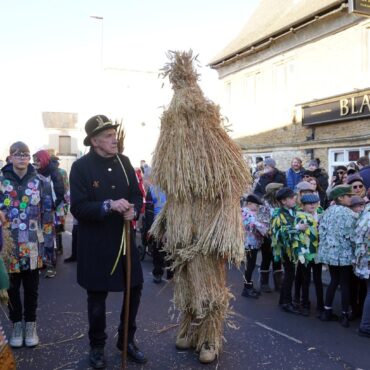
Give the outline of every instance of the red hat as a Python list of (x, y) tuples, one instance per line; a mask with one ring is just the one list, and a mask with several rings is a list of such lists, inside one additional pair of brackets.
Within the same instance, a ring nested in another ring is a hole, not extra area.
[(33, 155), (34, 159), (36, 157), (40, 163), (40, 169), (42, 170), (46, 168), (50, 161), (50, 154), (45, 150), (40, 150)]

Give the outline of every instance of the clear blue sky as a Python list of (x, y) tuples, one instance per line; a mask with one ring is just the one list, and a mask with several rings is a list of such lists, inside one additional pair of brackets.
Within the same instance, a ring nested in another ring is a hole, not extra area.
[[(91, 14), (104, 17), (103, 43), (104, 47), (104, 67), (151, 70), (159, 70), (167, 61), (165, 54), (167, 50), (185, 50), (192, 48), (204, 66), (240, 31), (255, 8), (259, 0), (140, 0), (133, 1), (116, 0), (0, 0), (0, 35), (1, 61), (0, 78), (1, 82), (0, 93), (3, 121), (12, 122), (14, 126), (22, 128), (27, 136), (34, 135), (39, 123), (42, 111), (64, 111), (77, 112), (89, 105), (88, 93), (95, 90), (95, 74), (99, 72), (101, 43), (101, 21), (89, 18)], [(211, 76), (207, 66), (201, 69), (202, 80), (210, 78), (216, 79), (216, 72)], [(12, 139), (8, 134), (7, 138), (0, 138), (0, 159), (2, 156), (1, 151)], [(16, 136), (20, 133), (12, 131), (11, 135)], [(107, 95), (109, 91), (97, 93)]]

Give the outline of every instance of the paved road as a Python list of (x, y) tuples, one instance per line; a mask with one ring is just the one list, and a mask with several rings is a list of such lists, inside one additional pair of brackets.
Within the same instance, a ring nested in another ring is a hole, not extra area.
[[(252, 300), (240, 296), (242, 281), (240, 272), (232, 268), (229, 274), (229, 284), (236, 298), (233, 304), (235, 313), (234, 322), (238, 329), (226, 327), (224, 352), (216, 363), (209, 365), (200, 365), (195, 352), (178, 352), (174, 346), (176, 328), (172, 327), (176, 322), (177, 314), (171, 305), (172, 289), (171, 283), (153, 284), (151, 276), (151, 260), (148, 256), (143, 262), (145, 280), (142, 301), (138, 317), (138, 325), (137, 338), (140, 348), (144, 350), (149, 360), (145, 366), (130, 363), (128, 368), (135, 369), (157, 370), (184, 369), (223, 369), (227, 370), (250, 369), (313, 369), (317, 370), (346, 369), (370, 369), (370, 340), (357, 335), (358, 322), (353, 322), (348, 329), (343, 328), (337, 323), (321, 323), (312, 313), (310, 317), (294, 316), (280, 311), (277, 305), (278, 297), (277, 293), (265, 294), (258, 300)], [(38, 331), (40, 339), (40, 345), (34, 349), (23, 348), (14, 351), (19, 370), (31, 370), (88, 369), (88, 351), (86, 301), (86, 292), (76, 284), (76, 264), (64, 264), (60, 257), (57, 276), (52, 279), (41, 279), (38, 315)], [(120, 354), (115, 348), (115, 336), (122, 295), (117, 293), (110, 293), (107, 302), (107, 325), (108, 339), (106, 349), (108, 369), (120, 369)], [(65, 255), (69, 256), (70, 234), (65, 233)], [(10, 324), (6, 320), (4, 312), (0, 312), (0, 319), (9, 334)]]

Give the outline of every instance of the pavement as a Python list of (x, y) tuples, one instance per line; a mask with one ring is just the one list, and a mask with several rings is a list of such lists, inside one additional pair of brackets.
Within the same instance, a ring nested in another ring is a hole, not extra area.
[[(153, 283), (151, 273), (152, 265), (151, 258), (147, 256), (142, 263), (145, 280), (141, 304), (137, 319), (138, 328), (136, 337), (139, 346), (145, 353), (148, 358), (148, 364), (141, 365), (129, 362), (128, 369), (163, 370), (182, 369), (233, 370), (246, 369), (293, 370), (370, 369), (370, 340), (357, 335), (358, 321), (352, 322), (350, 328), (343, 328), (336, 322), (323, 323), (315, 317), (314, 312), (308, 317), (298, 316), (282, 312), (278, 306), (278, 293), (263, 294), (258, 300), (241, 297), (243, 272), (233, 268), (229, 270), (228, 283), (235, 297), (232, 303), (234, 313), (233, 322), (226, 326), (223, 354), (211, 365), (203, 365), (198, 362), (197, 354), (192, 351), (177, 351), (174, 345), (178, 313), (171, 302), (173, 290), (172, 283), (166, 281), (158, 285)], [(63, 256), (58, 257), (57, 276), (51, 279), (40, 278), (38, 321), (39, 346), (33, 349), (25, 348), (14, 350), (18, 370), (34, 370), (89, 369), (88, 356), (89, 349), (87, 331), (86, 292), (76, 284), (76, 263), (64, 264), (62, 259), (70, 255), (71, 234), (68, 230), (64, 236), (65, 251)], [(110, 293), (107, 300), (107, 330), (108, 338), (105, 350), (109, 369), (121, 369), (121, 353), (115, 348), (117, 327), (123, 294), (117, 293)], [(4, 309), (0, 314), (0, 320), (9, 335), (11, 328)], [(340, 294), (336, 294), (335, 310), (339, 312)], [(311, 300), (314, 308), (314, 292), (311, 290)]]

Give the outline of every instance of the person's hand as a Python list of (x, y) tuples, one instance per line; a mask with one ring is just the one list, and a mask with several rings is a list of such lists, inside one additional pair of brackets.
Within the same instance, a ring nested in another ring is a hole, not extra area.
[(308, 224), (304, 223), (301, 223), (297, 225), (297, 229), (301, 231), (305, 231), (308, 227)]
[(124, 220), (130, 221), (134, 219), (135, 214), (134, 209), (134, 205), (132, 204), (130, 204), (130, 208), (126, 211), (123, 214)]
[(124, 215), (125, 211), (126, 213), (131, 207), (132, 209), (133, 205), (123, 198), (117, 200), (111, 201), (111, 210), (114, 211), (115, 211), (123, 215)]

